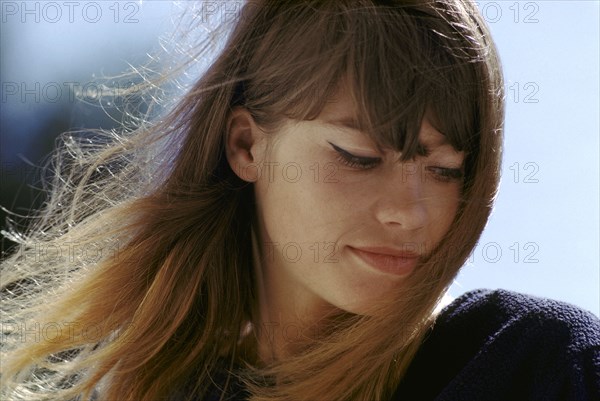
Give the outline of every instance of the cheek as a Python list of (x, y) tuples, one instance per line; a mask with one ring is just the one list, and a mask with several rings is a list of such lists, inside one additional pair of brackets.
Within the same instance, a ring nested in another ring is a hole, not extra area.
[(356, 195), (361, 186), (354, 183), (345, 183), (336, 164), (328, 160), (321, 148), (313, 146), (300, 136), (289, 136), (282, 140), (282, 146), (270, 156), (271, 167), (261, 175), (261, 179), (256, 183), (257, 201), (264, 214), (265, 223), (270, 225), (270, 232), (284, 240), (297, 240), (288, 237), (295, 236), (303, 236), (306, 241), (336, 241), (337, 233), (344, 230), (345, 222), (349, 221), (358, 206)]
[(430, 222), (430, 233), (431, 239), (435, 242), (439, 241), (446, 233), (449, 229), (454, 219), (459, 207), (460, 201), (460, 190), (457, 185), (450, 184), (447, 188), (435, 191), (428, 196), (429, 201), (425, 203)]
[(302, 163), (294, 162), (294, 164), (279, 163), (273, 170), (274, 174), (269, 177), (262, 177), (256, 184), (257, 202), (264, 220), (265, 227), (272, 240), (278, 242), (293, 242), (335, 241), (340, 227), (349, 216), (344, 210), (349, 209), (352, 205), (340, 190), (338, 184), (323, 182), (319, 178), (319, 173), (313, 163), (307, 162)]

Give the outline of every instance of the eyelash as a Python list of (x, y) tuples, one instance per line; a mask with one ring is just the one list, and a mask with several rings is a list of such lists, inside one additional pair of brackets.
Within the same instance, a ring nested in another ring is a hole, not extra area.
[[(331, 143), (330, 144), (338, 154), (336, 160), (349, 167), (364, 170), (368, 170), (375, 167), (380, 164), (381, 160), (380, 158), (361, 157), (354, 155)], [(433, 174), (435, 179), (441, 182), (463, 181), (464, 176), (462, 169), (450, 168), (435, 166), (429, 166), (425, 168)]]
[(381, 162), (381, 158), (376, 158), (364, 157), (356, 156), (335, 145), (331, 143), (330, 144), (338, 154), (337, 160), (343, 164), (352, 168), (357, 168), (363, 170), (367, 170), (376, 166)]
[(435, 179), (441, 182), (453, 182), (462, 181), (464, 177), (463, 171), (460, 169), (448, 168), (432, 166), (428, 166), (426, 170), (433, 172)]

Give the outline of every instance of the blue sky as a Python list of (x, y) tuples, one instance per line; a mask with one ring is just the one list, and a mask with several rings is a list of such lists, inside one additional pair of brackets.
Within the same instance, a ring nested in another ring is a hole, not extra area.
[(599, 3), (595, 1), (553, 1), (521, 2), (507, 1), (503, 2), (480, 2), (480, 9), (487, 19), (501, 56), (506, 80), (507, 108), (503, 170), (500, 192), (492, 217), (470, 261), (463, 269), (451, 289), (450, 294), (455, 296), (474, 288), (504, 288), (562, 300), (584, 307), (598, 315), (600, 311), (599, 232), (599, 75)]
[[(477, 248), (451, 288), (450, 295), (455, 297), (473, 288), (503, 288), (571, 302), (600, 316), (599, 218), (599, 75), (599, 1), (496, 1), (478, 3), (489, 24), (501, 56), (506, 79), (507, 109), (503, 174), (499, 196), (493, 214)], [(117, 9), (110, 9), (111, 2), (100, 2), (103, 18), (90, 24), (91, 13), (84, 20), (80, 9), (74, 9), (73, 22), (68, 21), (65, 9), (59, 22), (49, 22), (55, 16), (50, 9), (36, 22), (33, 15), (12, 14), (14, 9), (6, 8), (7, 2), (19, 7), (24, 3), (2, 1), (2, 82), (84, 82), (94, 75), (115, 73), (144, 59), (144, 53), (157, 44), (157, 35), (170, 28), (171, 1), (122, 1)], [(3, 102), (3, 113), (26, 116), (36, 112), (37, 105)], [(129, 15), (134, 22), (124, 23)], [(78, 2), (82, 7), (91, 2)]]

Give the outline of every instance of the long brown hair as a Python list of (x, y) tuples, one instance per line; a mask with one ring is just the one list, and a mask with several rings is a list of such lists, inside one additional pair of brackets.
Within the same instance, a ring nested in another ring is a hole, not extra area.
[[(97, 395), (100, 400), (157, 400), (205, 398), (214, 377), (225, 371), (240, 376), (253, 400), (384, 400), (389, 398), (411, 361), (434, 317), (433, 310), (470, 254), (487, 222), (499, 181), (504, 103), (501, 67), (487, 27), (473, 3), (461, 0), (411, 1), (356, 1), (251, 1), (244, 6), (215, 61), (169, 112), (121, 133), (108, 133), (101, 144), (77, 140), (73, 135), (65, 136), (56, 160), (52, 196), (28, 232), (10, 234), (21, 246), (2, 265), (2, 396), (15, 400), (69, 399)], [(449, 232), (376, 316), (342, 314), (331, 319), (331, 326), (299, 353), (265, 366), (245, 364), (239, 336), (254, 319), (257, 296), (253, 274), (252, 228), (256, 212), (252, 187), (233, 173), (223, 153), (227, 121), (233, 106), (244, 106), (266, 132), (275, 131), (283, 118), (314, 119), (342, 81), (348, 82), (361, 128), (377, 142), (400, 150), (405, 161), (416, 155), (420, 123), (426, 111), (431, 111), (437, 125), (456, 149), (466, 151), (465, 176), (460, 207)], [(38, 248), (74, 251), (51, 258), (31, 257)]]

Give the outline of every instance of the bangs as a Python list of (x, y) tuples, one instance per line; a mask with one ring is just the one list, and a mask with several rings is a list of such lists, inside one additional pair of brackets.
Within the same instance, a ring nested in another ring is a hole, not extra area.
[[(449, 143), (457, 150), (469, 153), (477, 148), (478, 124), (478, 106), (486, 92), (477, 63), (485, 63), (485, 47), (477, 39), (477, 26), (465, 27), (463, 10), (422, 7), (417, 4), (388, 7), (378, 6), (348, 7), (341, 2), (315, 7), (290, 7), (287, 12), (294, 15), (293, 28), (281, 29), (282, 25), (291, 22), (283, 20), (270, 21), (271, 28), (280, 35), (275, 45), (269, 49), (258, 49), (249, 64), (250, 70), (264, 62), (264, 57), (270, 57), (273, 63), (250, 81), (249, 92), (253, 101), (247, 105), (255, 110), (257, 120), (268, 125), (270, 115), (280, 115), (299, 120), (308, 120), (316, 118), (327, 102), (332, 101), (339, 86), (346, 83), (355, 108), (355, 118), (360, 130), (366, 133), (378, 145), (402, 152), (401, 160), (411, 159), (422, 150), (418, 140), (422, 119), (426, 114), (432, 125), (447, 137)], [(268, 76), (270, 81), (262, 80), (259, 76)]]
[[(423, 152), (419, 142), (419, 132), (424, 115), (436, 129), (447, 137), (449, 144), (458, 151), (472, 152), (476, 144), (476, 136), (479, 130), (477, 107), (481, 84), (476, 69), (478, 50), (457, 31), (448, 31), (447, 25), (439, 22), (442, 17), (423, 14), (404, 8), (358, 10), (362, 15), (355, 23), (353, 45), (348, 49), (345, 62), (350, 94), (356, 107), (356, 120), (360, 128), (377, 144), (401, 152), (401, 160), (406, 161)], [(445, 27), (447, 32), (439, 31)]]

